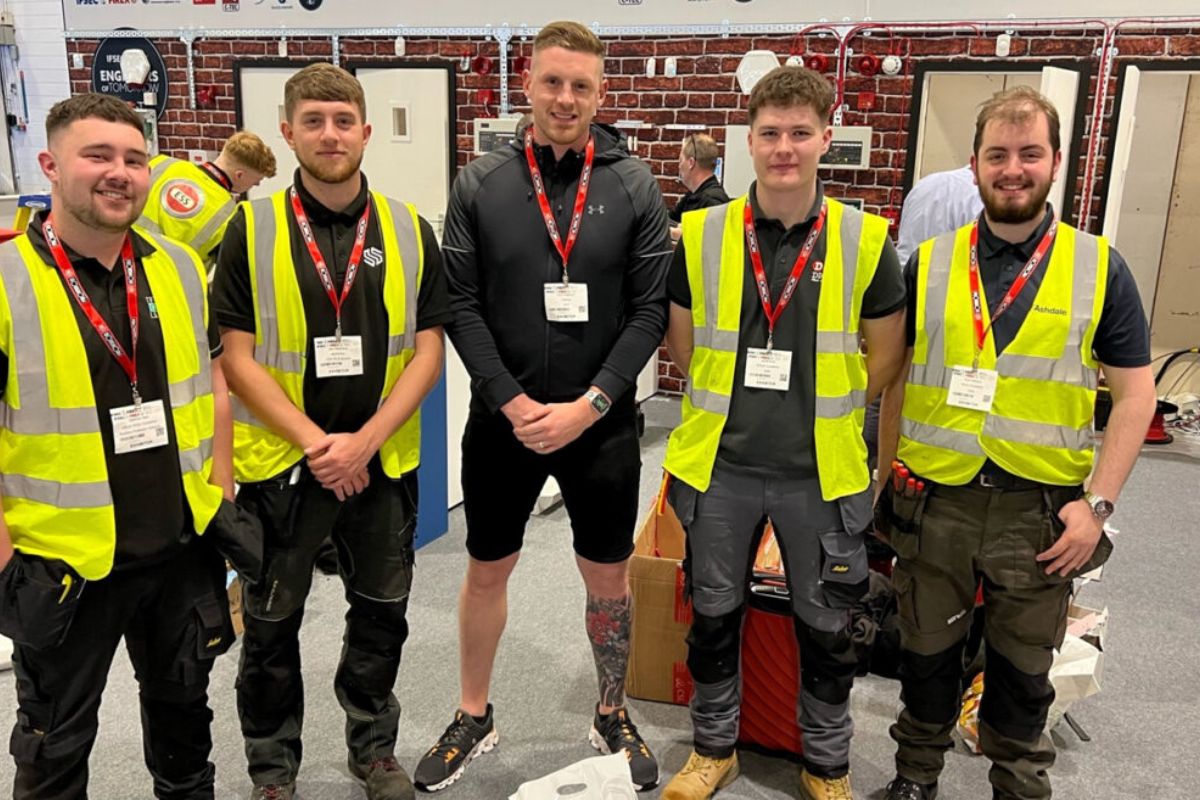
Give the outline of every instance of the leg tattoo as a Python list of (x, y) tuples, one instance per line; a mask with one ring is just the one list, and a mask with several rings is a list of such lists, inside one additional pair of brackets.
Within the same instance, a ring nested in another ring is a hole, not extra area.
[(631, 599), (628, 594), (620, 598), (597, 598), (589, 593), (587, 598), (586, 621), (587, 632), (591, 643), (599, 681), (601, 706), (620, 707), (624, 704), (625, 683), (630, 645), (631, 611)]

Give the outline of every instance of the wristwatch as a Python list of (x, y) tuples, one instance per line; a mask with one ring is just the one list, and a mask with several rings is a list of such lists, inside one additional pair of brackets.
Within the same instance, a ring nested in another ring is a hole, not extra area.
[(584, 396), (591, 406), (597, 413), (601, 417), (605, 416), (611, 408), (611, 403), (607, 397), (601, 392), (595, 389), (589, 389)]
[(1115, 508), (1114, 503), (1106, 498), (1088, 491), (1084, 495), (1084, 499), (1091, 508), (1093, 515), (1102, 523), (1108, 520), (1114, 512)]

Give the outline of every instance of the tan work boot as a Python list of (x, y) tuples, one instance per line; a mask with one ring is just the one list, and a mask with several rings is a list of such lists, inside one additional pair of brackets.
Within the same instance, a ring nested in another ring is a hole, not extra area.
[(740, 774), (736, 752), (728, 758), (712, 758), (701, 755), (693, 751), (683, 769), (665, 786), (660, 800), (706, 800), (714, 795), (718, 790), (727, 786)]
[(800, 782), (801, 796), (806, 800), (853, 800), (849, 773), (839, 778), (823, 778), (812, 775), (807, 770), (801, 769)]

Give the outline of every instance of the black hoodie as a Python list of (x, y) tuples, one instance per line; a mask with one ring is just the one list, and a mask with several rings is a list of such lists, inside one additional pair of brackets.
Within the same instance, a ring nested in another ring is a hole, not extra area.
[[(585, 323), (548, 322), (544, 311), (543, 284), (562, 280), (562, 262), (545, 229), (521, 143), (476, 159), (461, 170), (452, 188), (443, 237), (443, 250), (455, 318), (449, 327), (450, 336), (472, 378), (473, 409), (495, 411), (523, 391), (539, 402), (573, 401), (594, 384), (616, 401), (632, 402), (632, 388), (641, 369), (663, 339), (667, 321), (665, 280), (671, 256), (668, 223), (660, 190), (648, 167), (628, 154), (621, 133), (609, 125), (591, 125), (596, 145), (592, 178), (577, 240), (569, 261), (570, 282), (588, 284), (589, 320)], [(550, 147), (534, 147), (550, 204), (565, 242), (584, 156), (571, 150), (556, 164)]]

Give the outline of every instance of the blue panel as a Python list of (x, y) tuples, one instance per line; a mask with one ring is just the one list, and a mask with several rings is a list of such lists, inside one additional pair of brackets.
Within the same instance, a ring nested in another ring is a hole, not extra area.
[(420, 547), (441, 536), (448, 531), (448, 493), (447, 480), (448, 460), (446, 444), (447, 440), (447, 394), (445, 370), (438, 382), (426, 398), (421, 408), (421, 461), (419, 471), (419, 509), (416, 546)]

